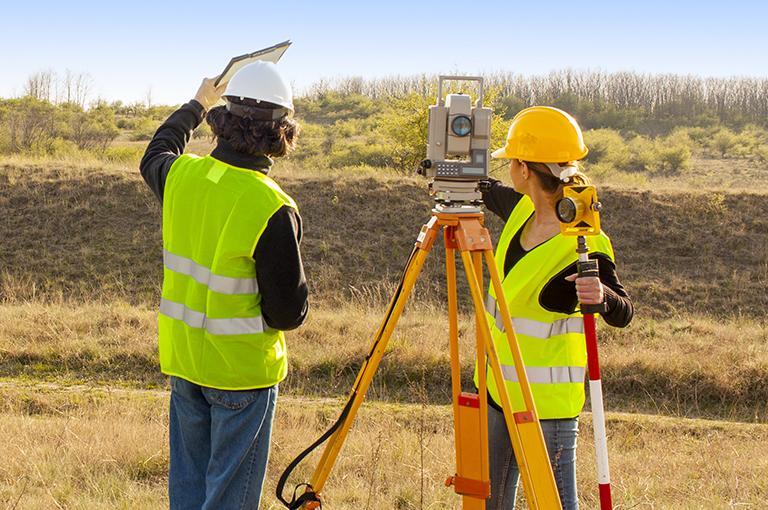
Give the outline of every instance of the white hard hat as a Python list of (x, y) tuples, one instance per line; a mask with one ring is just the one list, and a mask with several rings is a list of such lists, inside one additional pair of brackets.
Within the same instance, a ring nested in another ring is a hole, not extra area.
[(259, 101), (264, 101), (278, 105), (293, 111), (292, 91), (290, 86), (279, 73), (274, 63), (265, 61), (257, 61), (245, 66), (236, 72), (227, 85), (223, 95), (226, 100), (227, 96), (242, 99), (247, 98)]

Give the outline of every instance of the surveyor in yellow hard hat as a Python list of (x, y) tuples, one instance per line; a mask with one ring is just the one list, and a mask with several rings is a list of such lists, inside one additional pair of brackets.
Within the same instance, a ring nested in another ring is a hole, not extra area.
[[(284, 156), (295, 145), (299, 125), (290, 117), (293, 110), (291, 88), (271, 62), (255, 62), (240, 69), (228, 83), (215, 87), (213, 78), (204, 80), (194, 99), (172, 114), (156, 132), (140, 164), (141, 174), (162, 205), (164, 279), (159, 314), (159, 353), (162, 372), (171, 376), (169, 500), (171, 509), (258, 509), (267, 464), (278, 385), (287, 373), (286, 347), (283, 331), (299, 327), (307, 315), (307, 288), (299, 246), (302, 234), (301, 221), (296, 204), (268, 175), (274, 157)], [(182, 153), (193, 131), (205, 118), (217, 140), (216, 148), (205, 157)], [(213, 107), (224, 94), (224, 105)]]
[[(586, 343), (578, 303), (607, 303), (607, 312), (601, 315), (608, 324), (619, 327), (627, 326), (633, 317), (633, 304), (617, 276), (613, 250), (609, 238), (604, 234), (589, 238), (591, 257), (599, 259), (600, 278), (576, 278), (576, 237), (562, 237), (555, 207), (566, 183), (587, 184), (589, 179), (579, 170), (578, 161), (588, 153), (578, 123), (566, 112), (551, 107), (535, 106), (521, 111), (512, 119), (505, 146), (494, 152), (492, 157), (510, 160), (511, 187), (493, 179), (482, 195), (486, 208), (506, 221), (494, 255), (498, 270), (503, 277), (504, 294), (509, 306), (564, 510), (578, 509), (575, 466), (575, 453), (579, 414), (585, 401)], [(500, 405), (498, 383), (489, 371), (489, 442), (491, 493), (488, 510), (514, 509), (519, 473)], [(499, 311), (491, 291), (487, 306), (493, 336), (513, 409), (522, 409), (522, 398)]]

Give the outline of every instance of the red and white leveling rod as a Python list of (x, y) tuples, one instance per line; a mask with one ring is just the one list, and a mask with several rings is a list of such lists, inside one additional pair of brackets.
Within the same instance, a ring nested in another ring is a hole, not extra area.
[[(589, 385), (597, 468), (597, 473), (599, 488), (600, 510), (612, 510), (612, 504), (605, 419), (597, 340), (595, 317), (594, 313), (603, 311), (605, 305), (581, 305), (583, 315), (588, 361)], [(578, 271), (580, 277), (599, 277), (598, 265), (596, 260), (589, 260), (585, 236), (578, 236), (578, 250), (579, 256)]]

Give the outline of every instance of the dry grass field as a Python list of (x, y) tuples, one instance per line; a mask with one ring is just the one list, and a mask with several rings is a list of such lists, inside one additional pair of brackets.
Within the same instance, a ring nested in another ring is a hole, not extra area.
[[(0, 163), (0, 442), (4, 445), (0, 473), (0, 507), (14, 509), (163, 508), (167, 471), (167, 383), (157, 370), (155, 312), (161, 280), (159, 208), (134, 169), (121, 164), (4, 158)], [(768, 490), (768, 293), (768, 217), (763, 213), (768, 187), (736, 191), (720, 186), (713, 166), (707, 169), (705, 190), (674, 182), (661, 192), (615, 185), (602, 189), (604, 227), (614, 240), (621, 277), (638, 305), (635, 322), (626, 330), (600, 329), (614, 490), (618, 508), (689, 509), (764, 508)], [(305, 223), (304, 257), (313, 299), (309, 323), (288, 336), (291, 373), (282, 386), (265, 508), (279, 508), (271, 494), (282, 467), (336, 418), (421, 224), (428, 218), (430, 205), (420, 180), (363, 168), (329, 171), (300, 169), (289, 162), (275, 170), (278, 180), (297, 198)], [(359, 420), (327, 487), (328, 509), (458, 509), (458, 499), (441, 483), (452, 472), (452, 445), (441, 253), (437, 246), (392, 341)], [(589, 414), (584, 414), (578, 462), (583, 508), (596, 508)], [(472, 327), (465, 298), (462, 304), (462, 352), (471, 351)], [(502, 222), (489, 216), (490, 229), (497, 235)], [(471, 362), (464, 357), (465, 384), (469, 384)]]
[[(715, 320), (693, 315), (664, 319), (639, 318), (627, 331), (601, 327), (603, 381), (610, 407), (614, 410), (756, 422), (768, 421), (768, 329), (764, 322), (748, 319)], [(148, 305), (133, 306), (123, 302), (76, 304), (49, 304), (26, 302), (0, 306), (0, 376), (1, 380), (43, 381), (60, 385), (86, 384), (95, 386), (144, 389), (165, 388), (165, 378), (157, 371), (155, 311)], [(369, 347), (371, 336), (381, 320), (381, 309), (348, 303), (337, 307), (315, 306), (306, 325), (288, 335), (291, 370), (282, 387), (284, 393), (312, 397), (334, 397), (347, 393)], [(425, 392), (429, 404), (450, 403), (449, 364), (444, 311), (434, 306), (417, 306), (410, 308), (400, 321), (370, 392), (373, 399), (392, 402), (420, 402), (420, 394)], [(460, 323), (465, 386), (471, 385), (473, 322), (464, 314)]]
[[(143, 508), (152, 509), (166, 507), (167, 446), (167, 395), (160, 391), (115, 390), (84, 387), (61, 388), (39, 385), (0, 385), (4, 396), (0, 432), (4, 445), (4, 461), (0, 467), (0, 504), (5, 508), (43, 509), (56, 508), (82, 509)], [(762, 509), (768, 485), (766, 455), (754, 455), (768, 442), (768, 425), (744, 424), (621, 413), (608, 413), (609, 440), (616, 509)], [(372, 403), (364, 406), (326, 489), (326, 507), (342, 510), (377, 509), (459, 509), (459, 499), (441, 483), (454, 470), (450, 410), (447, 406)], [(329, 426), (343, 403), (339, 400), (300, 399), (282, 396), (279, 404), (264, 509), (282, 509), (273, 497), (275, 483), (282, 469), (308, 442)], [(581, 421), (578, 457), (582, 507), (596, 508), (596, 498), (589, 414), (584, 414)], [(311, 473), (310, 464), (297, 471), (294, 482), (305, 481)]]

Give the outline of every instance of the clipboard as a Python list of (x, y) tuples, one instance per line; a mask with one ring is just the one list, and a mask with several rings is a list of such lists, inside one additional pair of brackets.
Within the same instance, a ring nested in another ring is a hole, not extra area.
[(250, 53), (238, 56), (231, 59), (215, 83), (217, 87), (221, 82), (227, 83), (237, 71), (243, 67), (255, 61), (267, 61), (277, 63), (292, 43), (289, 39), (273, 46)]

